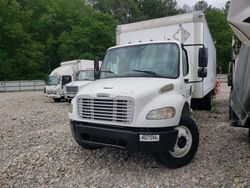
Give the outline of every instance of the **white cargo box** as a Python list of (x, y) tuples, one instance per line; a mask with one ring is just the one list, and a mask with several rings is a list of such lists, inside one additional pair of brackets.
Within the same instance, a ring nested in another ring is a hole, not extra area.
[[(194, 84), (194, 89), (193, 98), (202, 98), (212, 90), (215, 88), (216, 78), (216, 51), (213, 40), (208, 27), (204, 14), (201, 12), (195, 12), (193, 13), (185, 14), (155, 19), (123, 25), (119, 25), (117, 28), (116, 37), (116, 45), (124, 45), (128, 44), (149, 42), (160, 41), (165, 41), (172, 40), (178, 41), (183, 44), (204, 44), (207, 49), (208, 47), (208, 75), (202, 83), (198, 83)], [(188, 57), (190, 65), (190, 70), (194, 73), (192, 78), (195, 82), (199, 80), (197, 72), (198, 68), (198, 49), (201, 47), (185, 47), (188, 52)]]

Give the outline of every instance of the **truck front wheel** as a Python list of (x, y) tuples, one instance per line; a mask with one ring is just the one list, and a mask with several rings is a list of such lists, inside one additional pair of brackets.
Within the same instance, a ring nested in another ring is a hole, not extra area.
[(182, 115), (179, 126), (175, 127), (178, 131), (178, 136), (173, 150), (162, 153), (158, 153), (158, 156), (161, 162), (166, 166), (170, 168), (178, 168), (188, 164), (193, 158), (195, 155), (197, 151), (199, 143), (199, 132), (195, 122), (188, 116), (186, 115)]

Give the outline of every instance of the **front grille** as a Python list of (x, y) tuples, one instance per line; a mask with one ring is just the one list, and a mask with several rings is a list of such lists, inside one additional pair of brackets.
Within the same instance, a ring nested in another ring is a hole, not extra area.
[(124, 123), (129, 123), (132, 121), (133, 117), (133, 112), (134, 104), (133, 99), (129, 98), (125, 98), (119, 97), (120, 98), (110, 99), (101, 99), (83, 98), (79, 98), (78, 101), (78, 113), (81, 118), (86, 119), (95, 120), (108, 121)]
[(58, 93), (56, 91), (48, 90), (45, 92), (49, 95), (52, 94), (56, 95)]
[(69, 93), (77, 93), (78, 91), (78, 86), (66, 86), (66, 92)]

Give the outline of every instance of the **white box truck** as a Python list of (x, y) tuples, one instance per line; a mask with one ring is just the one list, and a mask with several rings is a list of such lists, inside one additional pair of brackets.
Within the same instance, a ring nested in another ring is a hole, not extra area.
[(87, 61), (87, 62), (90, 60), (72, 60), (70, 61), (61, 62), (61, 66), (53, 70), (50, 74), (46, 80), (46, 84), (44, 92), (46, 97), (48, 97), (53, 98), (55, 102), (58, 102), (65, 98), (65, 85), (75, 80), (76, 77), (76, 73), (81, 69), (82, 64), (83, 64)]
[[(96, 75), (99, 79), (81, 89), (71, 103), (69, 112), (72, 134), (78, 144), (87, 149), (94, 149), (105, 146), (118, 148), (133, 152), (145, 152), (156, 153), (162, 163), (171, 168), (177, 168), (189, 163), (195, 155), (199, 144), (199, 132), (195, 122), (191, 119), (191, 99), (206, 99), (199, 101), (210, 106), (212, 101), (208, 99), (215, 86), (216, 50), (206, 21), (203, 12), (196, 12), (192, 13), (157, 19), (117, 26), (117, 46), (108, 49), (98, 75)], [(96, 68), (99, 62), (95, 61)]]
[(66, 83), (65, 89), (66, 87), (65, 95), (65, 99), (70, 100), (72, 100), (75, 96), (79, 90), (87, 84), (93, 81), (94, 81), (94, 61), (90, 60), (85, 60), (84, 63), (81, 63), (79, 70), (76, 74), (76, 78), (75, 81), (71, 82), (67, 84)]

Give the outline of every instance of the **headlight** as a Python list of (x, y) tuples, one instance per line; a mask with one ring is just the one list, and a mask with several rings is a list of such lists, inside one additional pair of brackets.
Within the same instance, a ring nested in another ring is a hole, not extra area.
[(154, 120), (169, 119), (175, 116), (176, 111), (174, 107), (166, 107), (164, 108), (163, 108), (152, 110), (147, 114), (146, 119), (150, 120)]
[(69, 108), (69, 112), (72, 113), (73, 111), (73, 105), (74, 104), (70, 103)]

